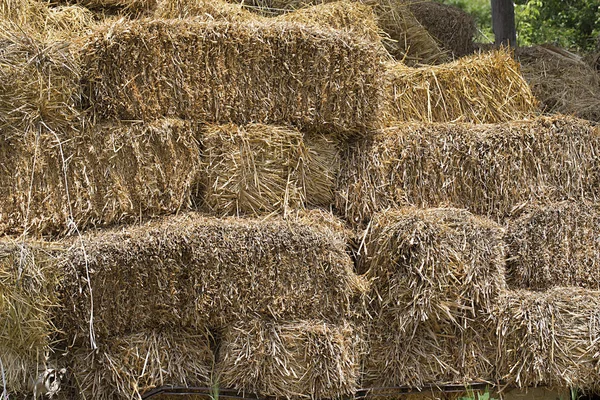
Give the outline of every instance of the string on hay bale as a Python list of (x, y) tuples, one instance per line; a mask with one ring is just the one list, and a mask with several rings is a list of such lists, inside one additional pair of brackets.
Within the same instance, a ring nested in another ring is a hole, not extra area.
[(531, 207), (520, 216), (509, 221), (506, 238), (509, 245), (508, 272), (509, 282), (513, 287), (543, 290), (558, 286), (577, 286), (600, 290), (600, 277), (598, 271), (600, 264), (600, 239), (596, 231), (600, 225), (600, 210), (593, 204), (582, 202), (562, 202), (544, 206)]
[(3, 162), (0, 166), (0, 193), (4, 200), (0, 205), (0, 231), (4, 233), (27, 233), (35, 236), (65, 234), (84, 227), (105, 225), (123, 221), (139, 221), (142, 215), (148, 217), (176, 212), (190, 207), (192, 189), (197, 181), (200, 168), (200, 152), (194, 124), (177, 120), (160, 120), (151, 124), (135, 123), (106, 123), (90, 126), (81, 126), (79, 131), (71, 130), (65, 133), (48, 130), (18, 132), (12, 136), (6, 136), (0, 147), (0, 154)]
[(387, 125), (406, 121), (495, 123), (520, 119), (533, 115), (536, 110), (536, 102), (527, 83), (520, 74), (519, 66), (507, 51), (500, 50), (494, 52), (466, 57), (452, 63), (428, 67), (412, 68), (400, 63), (388, 63), (385, 78), (385, 103), (384, 112)]
[(80, 96), (80, 78), (78, 60), (67, 42), (52, 42), (46, 43), (38, 40), (31, 34), (14, 26), (0, 30), (0, 133), (4, 138), (8, 135), (16, 135), (18, 131), (37, 128), (41, 125), (56, 129), (71, 125), (78, 115), (76, 107)]
[(251, 23), (203, 22), (189, 19), (120, 22), (99, 29), (89, 40), (82, 52), (92, 105), (99, 116), (127, 119), (150, 119), (162, 116), (171, 116), (215, 122), (289, 124), (310, 130), (359, 133), (377, 124), (380, 99), (379, 78), (381, 70), (376, 48), (369, 43), (339, 31), (318, 29), (299, 24), (273, 21), (258, 21)]
[(438, 40), (443, 48), (452, 52), (455, 57), (461, 57), (472, 53), (475, 47), (473, 39), (476, 32), (476, 25), (474, 19), (471, 15), (457, 7), (433, 1), (411, 0), (408, 3), (410, 10), (423, 27), (428, 31), (431, 36)]
[(219, 215), (235, 215), (246, 214), (255, 215), (279, 211), (287, 214), (289, 209), (302, 208), (308, 204), (327, 207), (334, 202), (335, 179), (339, 168), (339, 159), (338, 146), (335, 140), (324, 136), (306, 137), (296, 129), (258, 124), (243, 126), (229, 124), (208, 126), (203, 133), (203, 165), (202, 182), (205, 202), (211, 213)]
[(361, 339), (356, 330), (348, 323), (333, 325), (324, 322), (312, 320), (286, 323), (279, 323), (257, 320), (237, 324), (227, 330), (220, 351), (219, 363), (220, 381), (223, 386), (235, 388), (242, 392), (288, 399), (309, 398), (313, 399), (325, 398), (336, 399), (355, 394), (358, 387)]
[(534, 94), (540, 101), (541, 108), (548, 113), (555, 113), (572, 114), (578, 117), (594, 121), (600, 121), (600, 76), (577, 55), (551, 45), (543, 45), (527, 48), (519, 48), (515, 54), (521, 64), (523, 75), (531, 87)]
[(377, 387), (406, 386), (421, 388), (424, 384), (463, 383), (493, 377), (493, 324), (487, 318), (498, 296), (505, 290), (503, 229), (495, 223), (458, 209), (425, 209), (407, 208), (383, 212), (375, 216), (365, 237), (360, 263), (373, 283), (372, 313), (375, 317), (370, 328), (369, 339), (370, 353), (366, 361), (365, 373), (370, 384)]
[(5, 238), (0, 243), (0, 358), (3, 368), (2, 374), (9, 392), (23, 393), (29, 389), (29, 384), (44, 370), (53, 336), (57, 331), (52, 322), (52, 314), (59, 304), (55, 287), (59, 279), (55, 264), (55, 245), (48, 243), (19, 243)]
[[(331, 229), (275, 218), (257, 220), (237, 218), (212, 218), (192, 213), (120, 230), (100, 232), (87, 235), (74, 243), (69, 253), (64, 256), (63, 269), (71, 272), (64, 279), (63, 302), (65, 311), (60, 327), (72, 337), (83, 337), (89, 332), (90, 304), (93, 299), (94, 328), (97, 338), (162, 327), (223, 327), (234, 321), (260, 316), (275, 319), (320, 318), (334, 322), (353, 314), (351, 306), (365, 288), (363, 280), (354, 274), (352, 261), (345, 251), (346, 242), (331, 234)], [(86, 275), (88, 270), (90, 274), (89, 284)]]
[(600, 327), (600, 292), (582, 288), (565, 287), (551, 289), (546, 292), (532, 292), (524, 290), (509, 291), (499, 300), (496, 313), (497, 317), (498, 354), (497, 361), (499, 379), (509, 385), (524, 387), (543, 385), (554, 387), (576, 387), (583, 390), (598, 391), (598, 363)]
[(101, 400), (123, 400), (138, 399), (146, 392), (154, 388), (168, 385), (179, 386), (209, 386), (214, 365), (213, 346), (213, 339), (207, 329), (197, 329), (190, 330), (181, 329), (157, 330), (129, 334), (103, 341), (97, 351), (88, 350), (83, 347), (75, 349), (67, 356), (76, 385), (72, 391), (72, 398), (91, 398)]
[(597, 200), (600, 175), (597, 156), (600, 145), (600, 130), (589, 122), (569, 117), (557, 116), (498, 124), (481, 125), (471, 124), (408, 124), (384, 130), (371, 140), (350, 144), (344, 153), (337, 193), (337, 210), (352, 224), (366, 223), (374, 212), (398, 205), (415, 205), (421, 207), (449, 206), (467, 209), (474, 213), (500, 220), (510, 215), (512, 210), (530, 202), (545, 203), (570, 199), (585, 200)]

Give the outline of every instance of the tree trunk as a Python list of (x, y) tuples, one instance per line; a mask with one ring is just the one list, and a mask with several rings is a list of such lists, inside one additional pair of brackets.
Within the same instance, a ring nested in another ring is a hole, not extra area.
[(495, 37), (495, 44), (498, 46), (502, 45), (516, 47), (516, 30), (515, 23), (514, 4), (512, 0), (491, 0), (493, 30)]

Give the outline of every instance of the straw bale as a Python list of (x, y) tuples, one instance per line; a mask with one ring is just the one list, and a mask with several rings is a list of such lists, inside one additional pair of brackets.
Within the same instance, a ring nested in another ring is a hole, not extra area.
[(94, 10), (107, 10), (112, 11), (116, 10), (121, 11), (133, 16), (142, 16), (153, 12), (157, 5), (157, 0), (54, 0), (54, 2), (65, 4), (76, 4)]
[(37, 128), (41, 125), (55, 130), (72, 124), (78, 114), (76, 107), (80, 94), (80, 78), (78, 60), (67, 42), (43, 42), (36, 39), (34, 35), (9, 24), (8, 29), (0, 29), (0, 136), (15, 135), (16, 131)]
[[(474, 317), (460, 317), (453, 323), (433, 321), (415, 322), (410, 316), (400, 325), (390, 324), (390, 320), (384, 315), (373, 323), (368, 338), (369, 353), (365, 360), (365, 364), (363, 387), (387, 388), (401, 386), (422, 390), (425, 385), (466, 384), (477, 382), (494, 382), (495, 372), (495, 354), (496, 346), (494, 332), (496, 325), (493, 320), (482, 313)], [(386, 391), (377, 391), (377, 396), (384, 396)], [(398, 398), (392, 392), (388, 398)]]
[[(446, 54), (442, 52), (437, 43), (413, 15), (403, 0), (381, 0), (377, 1), (363, 0), (351, 0), (350, 3), (359, 3), (373, 8), (377, 25), (385, 33), (382, 37), (383, 43), (389, 53), (399, 60), (411, 65), (420, 63), (427, 64), (445, 62)], [(244, 4), (248, 9), (269, 16), (284, 14), (284, 18), (293, 18), (294, 13), (312, 13), (309, 8), (318, 13), (322, 5), (335, 2), (341, 5), (333, 7), (357, 7), (349, 6), (347, 1), (339, 2), (332, 0), (245, 0)]]
[(221, 21), (250, 21), (259, 19), (260, 17), (243, 8), (241, 4), (237, 3), (233, 4), (218, 0), (160, 0), (155, 11), (155, 18), (201, 18), (208, 21), (212, 20)]
[(600, 211), (596, 205), (582, 202), (561, 202), (545, 206), (532, 207), (522, 215), (509, 221), (506, 239), (509, 246), (509, 255), (507, 269), (510, 285), (514, 287), (542, 290), (558, 286), (576, 286), (600, 290), (600, 239), (597, 230), (600, 225)]
[(452, 52), (455, 57), (461, 57), (472, 53), (474, 49), (474, 44), (473, 39), (476, 32), (476, 25), (474, 19), (471, 15), (457, 7), (433, 1), (411, 0), (408, 2), (410, 10), (423, 27), (428, 31), (430, 35), (440, 42), (443, 48)]
[(415, 205), (421, 207), (448, 206), (467, 209), (474, 213), (500, 220), (525, 203), (534, 202), (546, 203), (570, 199), (579, 200), (597, 200), (600, 174), (597, 155), (600, 147), (600, 130), (589, 122), (568, 117), (556, 116), (499, 124), (482, 125), (464, 124), (408, 124), (384, 130), (371, 140), (350, 144), (344, 155), (337, 193), (337, 209), (350, 224), (364, 224), (374, 212), (396, 205)]
[[(276, 319), (305, 318), (321, 318), (333, 322), (353, 314), (352, 303), (365, 287), (363, 280), (354, 274), (352, 261), (345, 251), (345, 242), (330, 234), (330, 230), (275, 218), (257, 220), (238, 218), (218, 219), (191, 213), (125, 229), (91, 233), (73, 242), (73, 247), (63, 260), (63, 270), (71, 272), (65, 278), (63, 293), (65, 312), (60, 327), (72, 337), (89, 333), (90, 305), (93, 300), (93, 319), (96, 336), (101, 337), (161, 327), (203, 327), (208, 323), (216, 328), (226, 326), (233, 321), (259, 316)], [(85, 276), (90, 273), (89, 283)]]
[(226, 333), (221, 346), (219, 360), (220, 382), (223, 386), (237, 389), (241, 392), (291, 399), (304, 398), (318, 399), (322, 398), (335, 399), (353, 395), (358, 387), (361, 338), (349, 323), (334, 325), (314, 320), (285, 323), (275, 323), (267, 321), (255, 320), (233, 325)]
[(515, 54), (521, 64), (523, 75), (531, 87), (534, 94), (540, 101), (541, 108), (548, 113), (555, 113), (572, 114), (580, 118), (596, 121), (600, 121), (600, 76), (577, 55), (551, 45), (544, 45), (527, 48), (519, 48)]
[(464, 210), (454, 209), (427, 209), (405, 208), (383, 212), (375, 215), (365, 235), (364, 246), (359, 263), (373, 283), (375, 312), (386, 312), (390, 320), (405, 321), (454, 321), (456, 316), (470, 314), (475, 315), (478, 310), (490, 310), (495, 298), (506, 286), (504, 275), (504, 259), (505, 253), (502, 227), (489, 220), (477, 217)]
[(204, 190), (204, 201), (211, 213), (219, 215), (255, 215), (277, 211), (287, 214), (290, 209), (303, 208), (306, 204), (329, 207), (334, 201), (335, 180), (339, 169), (339, 151), (335, 139), (317, 135), (305, 136), (297, 129), (257, 124), (242, 126), (230, 124), (208, 126), (203, 133), (203, 171), (201, 180)]
[(124, 221), (136, 221), (157, 215), (173, 213), (190, 207), (192, 187), (197, 183), (200, 166), (200, 152), (194, 124), (175, 120), (160, 120), (150, 124), (109, 122), (96, 125), (80, 127), (80, 131), (71, 130), (65, 133), (48, 130), (18, 132), (11, 136), (6, 136), (0, 147), (0, 194), (4, 200), (0, 204), (0, 233), (28, 233), (35, 236), (61, 234), (89, 226), (99, 226)]
[(49, 243), (21, 243), (5, 238), (0, 242), (0, 359), (7, 388), (11, 392), (22, 392), (28, 390), (28, 383), (42, 371), (49, 355), (52, 338), (56, 330), (52, 322), (51, 315), (58, 305), (55, 287), (58, 282), (58, 272), (53, 266), (56, 255), (54, 245)]
[(74, 380), (76, 384), (76, 398), (89, 398), (97, 400), (127, 400), (140, 399), (143, 393), (153, 388), (167, 385), (186, 386), (206, 386), (210, 383), (214, 360), (212, 346), (213, 340), (209, 332), (205, 329), (184, 330), (177, 329), (165, 331), (152, 331), (130, 334), (103, 341), (97, 351), (88, 350), (84, 347), (77, 348), (69, 357)]
[(204, 22), (188, 19), (119, 22), (105, 26), (92, 35), (82, 51), (92, 105), (99, 116), (129, 119), (148, 119), (164, 116), (176, 116), (213, 122), (292, 124), (302, 128), (333, 132), (360, 132), (376, 124), (380, 103), (380, 65), (377, 50), (372, 44), (339, 31), (318, 29), (294, 23), (271, 21), (258, 21), (250, 23)]
[(526, 82), (520, 74), (519, 66), (505, 50), (466, 57), (449, 64), (418, 68), (412, 68), (400, 63), (387, 63), (385, 80), (385, 120), (388, 125), (406, 121), (495, 123), (524, 118), (533, 114), (536, 110), (536, 102)]
[(583, 288), (565, 287), (551, 289), (546, 292), (532, 292), (524, 290), (509, 291), (499, 300), (496, 311), (498, 323), (498, 354), (497, 361), (499, 378), (507, 384), (522, 387), (542, 385), (553, 387), (576, 387), (583, 390), (598, 390), (600, 327), (600, 292)]

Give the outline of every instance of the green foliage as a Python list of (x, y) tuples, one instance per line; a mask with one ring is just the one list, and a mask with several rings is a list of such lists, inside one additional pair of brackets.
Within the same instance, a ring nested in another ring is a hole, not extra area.
[[(597, 39), (600, 35), (600, 0), (516, 0), (515, 13), (519, 46), (526, 46), (545, 43), (553, 43), (561, 47), (579, 50), (593, 50)], [(491, 0), (436, 0), (442, 3), (456, 6), (473, 15), (477, 23), (479, 36), (476, 40), (483, 42), (493, 42), (494, 37), (491, 26)]]
[(596, 38), (600, 35), (600, 2), (596, 0), (518, 0), (515, 10), (519, 45), (529, 45), (543, 43), (553, 43), (561, 47), (582, 50), (590, 50), (594, 47)]
[(481, 392), (468, 391), (466, 395), (466, 396), (459, 397), (458, 400), (499, 400), (491, 396), (489, 389), (486, 389), (483, 393)]

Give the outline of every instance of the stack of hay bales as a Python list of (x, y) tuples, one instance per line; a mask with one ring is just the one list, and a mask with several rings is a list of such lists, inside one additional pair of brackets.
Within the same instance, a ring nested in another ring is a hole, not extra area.
[(452, 209), (426, 209), (406, 208), (376, 214), (366, 235), (361, 261), (373, 283), (374, 292), (372, 305), (374, 318), (369, 334), (370, 353), (366, 363), (367, 382), (376, 387), (410, 386), (421, 387), (426, 384), (461, 383), (490, 379), (494, 376), (495, 341), (493, 335), (495, 325), (490, 316), (496, 299), (505, 290), (503, 229), (491, 221), (476, 217), (464, 210)]
[(542, 45), (533, 47), (517, 49), (516, 55), (522, 66), (523, 75), (530, 85), (535, 96), (540, 100), (542, 109), (548, 113), (555, 113), (572, 114), (578, 117), (594, 121), (600, 121), (600, 75), (577, 55), (551, 45)]

